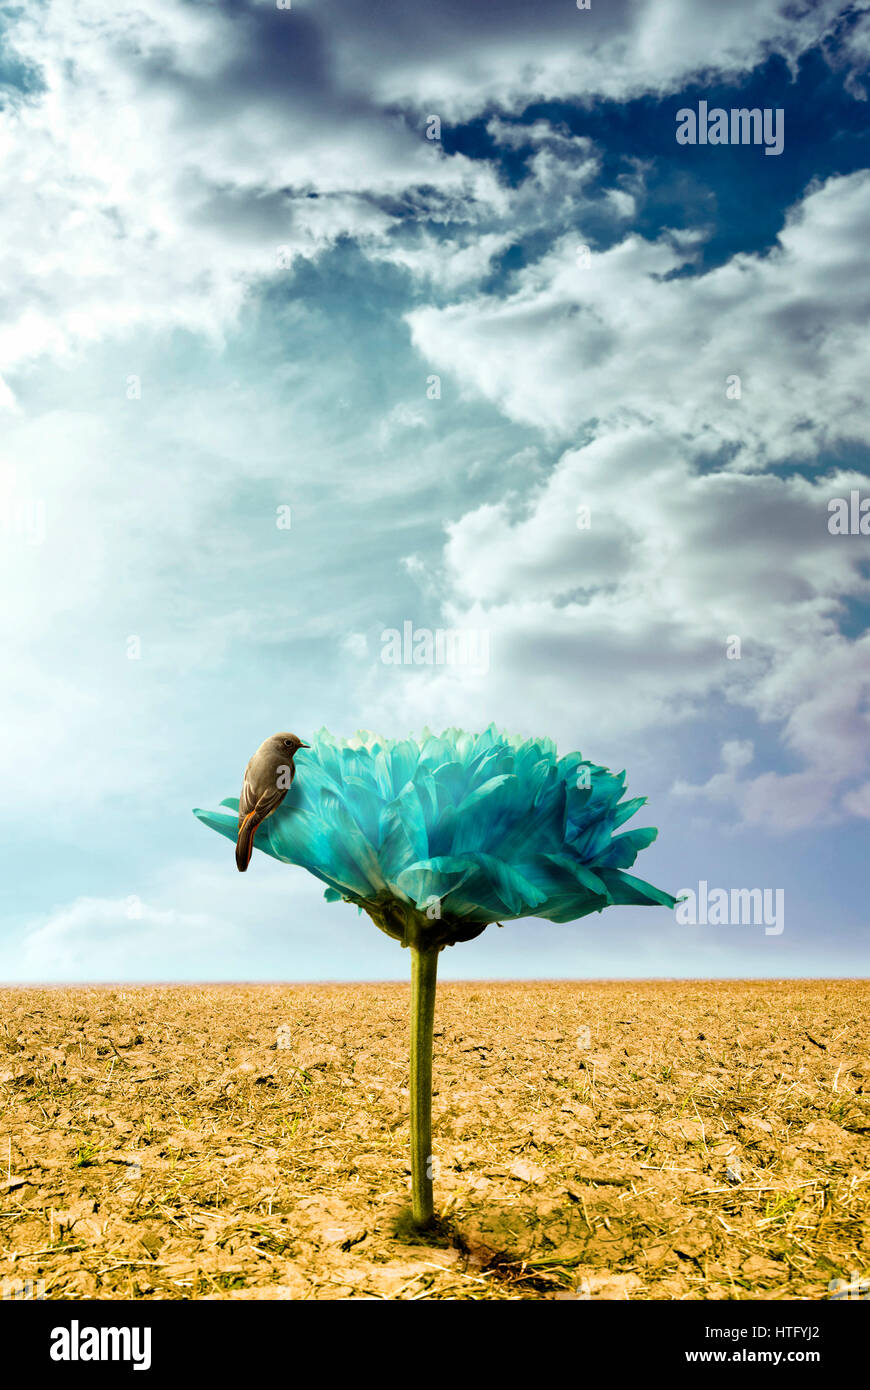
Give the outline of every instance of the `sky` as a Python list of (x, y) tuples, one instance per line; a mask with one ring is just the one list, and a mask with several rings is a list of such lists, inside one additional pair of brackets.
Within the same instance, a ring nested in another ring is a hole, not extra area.
[[(635, 823), (660, 828), (634, 872), (671, 891), (766, 889), (783, 907), (775, 932), (759, 921), (683, 922), (665, 908), (615, 908), (567, 926), (527, 918), (443, 952), (443, 978), (837, 977), (867, 974), (870, 791), (870, 536), (859, 529), (870, 487), (867, 440), (870, 15), (867, 3), (692, 0), (433, 2), (152, 0), (144, 7), (44, 1), (0, 6), (0, 83), (0, 550), (4, 676), (0, 689), (3, 866), (0, 977), (2, 981), (407, 979), (408, 958), (349, 905), (324, 903), (319, 882), (262, 854), (239, 876), (230, 846), (190, 814), (239, 792), (246, 759), (272, 731), (405, 734), (455, 725), (541, 735), (627, 775), (630, 793), (650, 798)], [(782, 122), (782, 151), (760, 143), (679, 143), (680, 113), (755, 108)], [(385, 633), (408, 625), (475, 637), (485, 660), (426, 666), (383, 662)]]

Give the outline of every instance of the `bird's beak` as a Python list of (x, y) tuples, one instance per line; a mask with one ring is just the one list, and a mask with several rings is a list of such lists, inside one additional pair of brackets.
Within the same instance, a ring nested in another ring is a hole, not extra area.
[(301, 748), (310, 748), (310, 745), (306, 743), (301, 742), (299, 746)]

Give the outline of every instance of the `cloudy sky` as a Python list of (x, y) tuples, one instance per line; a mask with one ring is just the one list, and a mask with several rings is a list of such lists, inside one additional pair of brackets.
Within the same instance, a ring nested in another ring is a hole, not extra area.
[[(783, 890), (785, 927), (681, 925), (664, 909), (615, 909), (567, 927), (528, 919), (443, 954), (445, 977), (864, 975), (868, 937), (866, 866), (870, 808), (870, 535), (860, 534), (860, 500), (870, 495), (867, 442), (870, 15), (865, 1), (594, 0), (588, 11), (565, 0), (355, 4), (354, 0), (151, 0), (140, 8), (46, 0), (5, 9), (0, 50), (0, 304), (0, 559), (4, 581), (1, 769), (4, 861), (0, 978), (13, 980), (405, 978), (408, 958), (350, 907), (325, 904), (314, 879), (260, 855), (238, 876), (230, 846), (190, 814), (238, 791), (246, 758), (274, 730), (402, 733), (455, 723), (542, 734), (628, 775), (660, 837), (636, 869), (661, 887)], [(677, 143), (677, 113), (701, 104), (783, 112), (785, 147)], [(488, 643), (487, 662), (434, 666), (384, 664), (383, 633), (404, 626), (465, 630)], [(832, 535), (830, 501), (855, 495), (852, 524)]]

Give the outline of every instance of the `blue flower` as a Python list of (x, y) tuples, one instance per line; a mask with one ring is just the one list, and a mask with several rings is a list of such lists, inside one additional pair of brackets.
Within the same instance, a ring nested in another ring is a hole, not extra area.
[[(657, 836), (653, 827), (614, 834), (644, 803), (644, 797), (624, 801), (624, 772), (616, 776), (573, 753), (559, 759), (552, 740), (508, 737), (492, 726), (478, 736), (452, 728), (437, 736), (425, 731), (420, 741), (380, 739), (366, 732), (343, 741), (322, 730), (296, 756), (297, 776), (278, 809), (257, 827), (254, 845), (282, 861), (302, 866), (326, 884), (327, 900), (346, 899), (366, 911), (381, 930), (411, 949), (409, 1074), (412, 1218), (422, 1230), (435, 1220), (432, 1174), (432, 1055), (438, 955), (445, 946), (476, 937), (493, 921), (532, 916), (567, 922), (615, 903), (674, 906), (675, 898), (628, 873), (638, 853)], [(238, 798), (221, 803), (236, 813), (195, 811), (208, 826), (235, 841), (238, 827)]]
[[(644, 803), (645, 797), (623, 800), (625, 779), (572, 753), (559, 758), (553, 740), (510, 737), (491, 727), (478, 735), (454, 729), (409, 740), (385, 739), (363, 732), (350, 739), (338, 739), (322, 729), (295, 760), (298, 774), (281, 807), (257, 828), (255, 846), (279, 860), (306, 868), (326, 885), (327, 900), (347, 899), (368, 912), (383, 931), (407, 943), (410, 923), (434, 946), (472, 938), (492, 922), (534, 916), (565, 923), (613, 904), (674, 906), (675, 898), (628, 873), (639, 851), (656, 839), (654, 827), (615, 833)], [(204, 823), (235, 841), (237, 830), (236, 814), (195, 810)], [(237, 812), (238, 798), (228, 798), (220, 804)]]

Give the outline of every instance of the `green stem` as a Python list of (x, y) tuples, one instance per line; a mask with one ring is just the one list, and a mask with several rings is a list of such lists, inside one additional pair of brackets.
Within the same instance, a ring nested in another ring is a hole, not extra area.
[(432, 1135), (431, 1112), (432, 1088), (432, 1055), (438, 947), (422, 946), (411, 942), (411, 1025), (410, 1092), (411, 1166), (412, 1174), (412, 1211), (414, 1223), (421, 1228), (431, 1225), (434, 1219), (432, 1168)]

